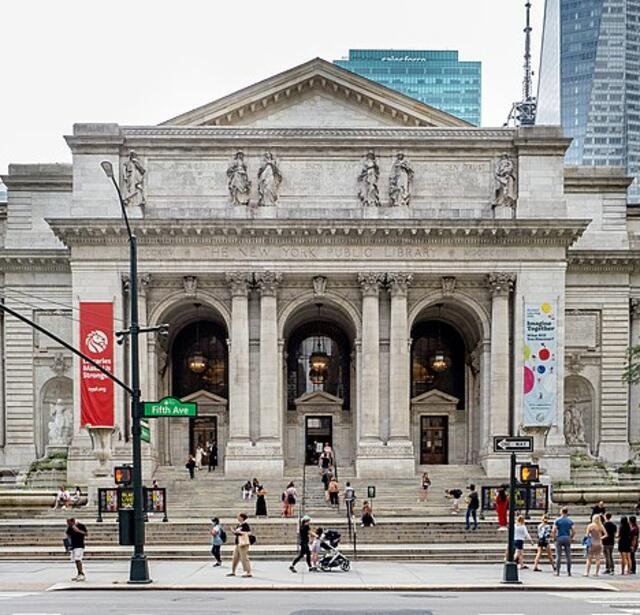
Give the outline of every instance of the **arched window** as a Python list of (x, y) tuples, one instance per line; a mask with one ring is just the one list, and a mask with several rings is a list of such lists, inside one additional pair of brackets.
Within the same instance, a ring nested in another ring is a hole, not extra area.
[[(295, 400), (305, 393), (320, 390), (325, 391), (343, 400), (343, 409), (349, 410), (350, 347), (347, 336), (338, 326), (330, 321), (308, 323), (295, 330), (290, 337), (288, 342), (287, 379), (287, 398), (289, 410), (295, 410)], [(309, 357), (320, 346), (328, 356), (329, 363), (326, 378), (322, 384), (314, 384), (309, 377)]]
[[(465, 360), (466, 356), (464, 343), (461, 337), (453, 327), (443, 322), (435, 321), (424, 321), (417, 324), (412, 330), (411, 375), (411, 396), (415, 397), (433, 389), (437, 389), (459, 399), (458, 409), (464, 408), (465, 398)], [(446, 370), (439, 372), (432, 368), (432, 359), (439, 351), (444, 351), (449, 358), (450, 364)]]
[[(228, 364), (226, 336), (224, 328), (212, 321), (201, 321), (188, 324), (177, 334), (172, 346), (172, 390), (175, 397), (181, 398), (202, 389), (220, 396), (224, 398), (228, 398), (228, 380), (227, 376)], [(206, 366), (202, 372), (196, 373), (189, 366), (189, 359), (199, 350), (206, 360)]]

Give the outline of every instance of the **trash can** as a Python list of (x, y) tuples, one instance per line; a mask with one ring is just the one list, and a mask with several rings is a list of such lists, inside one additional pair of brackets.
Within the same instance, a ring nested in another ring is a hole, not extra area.
[(134, 515), (134, 509), (120, 509), (118, 512), (119, 536), (119, 544), (123, 546), (131, 546), (135, 544), (134, 537), (135, 528)]

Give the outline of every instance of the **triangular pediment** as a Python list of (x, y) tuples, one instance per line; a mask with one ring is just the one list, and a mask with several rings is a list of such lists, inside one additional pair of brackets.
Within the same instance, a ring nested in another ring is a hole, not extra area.
[(186, 396), (180, 399), (183, 402), (187, 402), (207, 404), (212, 405), (226, 405), (228, 400), (203, 389), (197, 391)]
[(325, 391), (315, 391), (311, 392), (307, 392), (295, 400), (295, 405), (320, 405), (324, 404), (329, 405), (342, 405), (343, 400)]
[(321, 59), (317, 58), (162, 123), (167, 126), (249, 126), (267, 128), (409, 127), (422, 126), (445, 127), (469, 127), (467, 123), (458, 118)]
[(433, 389), (411, 399), (411, 404), (456, 404), (460, 401), (455, 397), (437, 389)]

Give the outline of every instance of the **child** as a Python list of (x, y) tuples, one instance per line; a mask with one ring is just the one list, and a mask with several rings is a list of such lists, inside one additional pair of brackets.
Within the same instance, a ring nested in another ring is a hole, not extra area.
[(313, 533), (313, 540), (310, 546), (312, 568), (310, 569), (314, 571), (318, 569), (317, 568), (318, 561), (321, 550), (321, 540), (323, 532), (323, 528), (317, 527)]
[(520, 569), (525, 569), (529, 567), (524, 564), (524, 541), (527, 540), (533, 545), (534, 543), (526, 527), (524, 516), (520, 515), (517, 518), (514, 535), (515, 554), (514, 558)]

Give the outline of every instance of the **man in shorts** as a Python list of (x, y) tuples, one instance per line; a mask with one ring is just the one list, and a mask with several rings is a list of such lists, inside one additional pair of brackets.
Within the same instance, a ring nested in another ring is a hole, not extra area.
[(451, 500), (452, 506), (451, 510), (452, 514), (457, 515), (459, 511), (460, 500), (463, 494), (462, 490), (458, 488), (451, 489), (445, 490), (445, 497)]
[(85, 525), (76, 521), (74, 518), (68, 518), (66, 533), (68, 541), (70, 557), (71, 561), (75, 563), (77, 575), (70, 580), (75, 581), (85, 581), (85, 576), (83, 566), (83, 558), (85, 546), (85, 539), (88, 533)]

